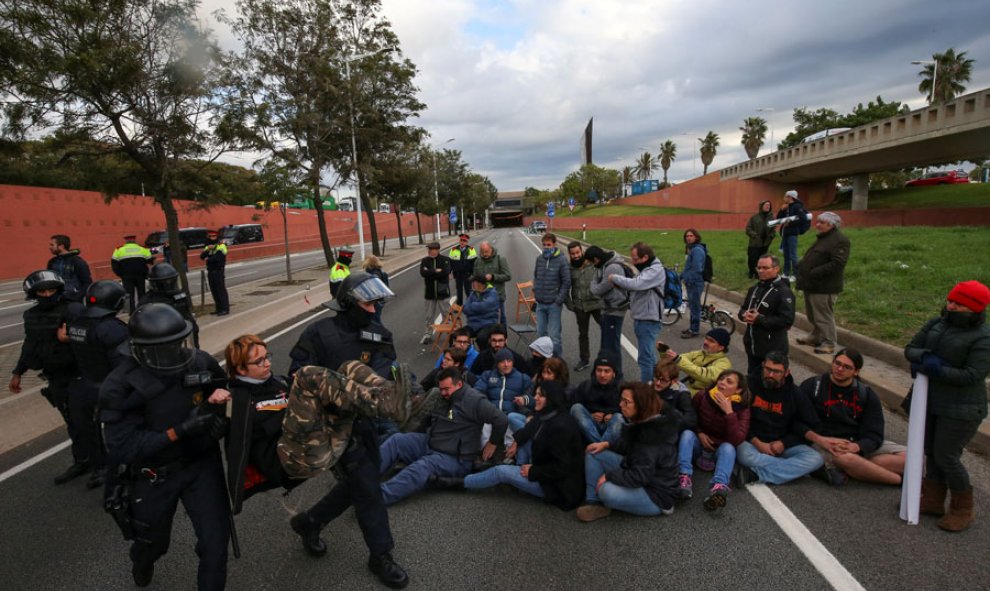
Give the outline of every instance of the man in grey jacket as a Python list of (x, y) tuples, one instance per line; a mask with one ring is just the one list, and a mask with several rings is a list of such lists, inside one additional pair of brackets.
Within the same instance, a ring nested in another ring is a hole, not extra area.
[(630, 259), (639, 272), (635, 277), (628, 278), (621, 274), (608, 275), (609, 281), (615, 286), (629, 293), (631, 310), (638, 347), (637, 363), (640, 369), (641, 377), (640, 381), (647, 383), (651, 382), (656, 359), (656, 343), (660, 333), (660, 299), (664, 289), (665, 273), (662, 265), (651, 247), (642, 242), (638, 242), (631, 247)]
[(601, 334), (600, 350), (621, 354), (621, 340), (622, 328), (626, 312), (629, 308), (630, 298), (626, 292), (614, 286), (609, 279), (610, 275), (626, 276), (626, 271), (622, 256), (612, 251), (605, 251), (599, 247), (593, 245), (588, 248), (585, 254), (586, 259), (594, 265), (596, 273), (590, 285), (591, 292), (602, 299)]
[(555, 356), (560, 357), (562, 353), (561, 334), (561, 313), (563, 304), (567, 298), (570, 290), (571, 280), (567, 259), (557, 246), (557, 240), (555, 234), (547, 233), (542, 238), (543, 251), (536, 259), (534, 273), (534, 297), (536, 301), (537, 331), (538, 336), (549, 336), (553, 342)]
[[(407, 465), (394, 476), (381, 484), (382, 497), (386, 505), (391, 505), (425, 488), (432, 476), (464, 476), (470, 471), (474, 460), (480, 455), (483, 460), (489, 460), (494, 454), (498, 444), (503, 442), (508, 425), (507, 416), (492, 404), (485, 396), (463, 383), (461, 371), (452, 366), (441, 371), (438, 377), (438, 389), (444, 401), (432, 410), (429, 426), (426, 433), (398, 433), (387, 439), (380, 449), (381, 460), (380, 472), (385, 475), (399, 460)], [(486, 423), (492, 425), (491, 436), (483, 448), (480, 443), (482, 430)]]

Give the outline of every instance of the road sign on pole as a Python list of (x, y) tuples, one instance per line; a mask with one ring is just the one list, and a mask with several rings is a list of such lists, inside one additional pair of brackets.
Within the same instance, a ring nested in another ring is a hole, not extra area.
[(547, 216), (552, 219), (555, 215), (555, 207), (553, 202), (548, 202), (547, 205)]
[(453, 205), (450, 209), (449, 217), (449, 221), (452, 225), (457, 223), (458, 219), (457, 207)]
[(568, 199), (568, 208), (572, 213), (575, 207), (575, 199), (572, 197)]

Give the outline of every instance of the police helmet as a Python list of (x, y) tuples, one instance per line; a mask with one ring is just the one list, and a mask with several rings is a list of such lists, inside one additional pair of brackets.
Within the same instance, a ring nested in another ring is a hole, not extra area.
[(23, 283), (23, 289), (26, 295), (26, 300), (34, 300), (38, 299), (37, 291), (42, 290), (56, 289), (58, 295), (64, 292), (65, 284), (62, 278), (56, 272), (49, 270), (39, 270), (33, 272), (26, 277)]
[(178, 373), (186, 369), (192, 361), (194, 349), (191, 345), (190, 339), (193, 329), (192, 324), (170, 305), (161, 303), (148, 303), (137, 308), (129, 321), (130, 342), (132, 355), (139, 364), (153, 372), (167, 374)]
[(155, 265), (150, 269), (148, 279), (152, 290), (163, 293), (172, 293), (178, 290), (178, 273), (174, 266), (168, 263), (162, 262)]
[(341, 282), (335, 299), (324, 303), (325, 307), (335, 311), (342, 312), (352, 308), (358, 301), (367, 302), (383, 301), (396, 296), (379, 278), (362, 271), (354, 271)]
[(99, 317), (118, 313), (123, 307), (127, 298), (126, 292), (119, 282), (108, 280), (100, 280), (91, 284), (87, 290), (84, 302), (85, 309), (81, 314), (86, 317)]

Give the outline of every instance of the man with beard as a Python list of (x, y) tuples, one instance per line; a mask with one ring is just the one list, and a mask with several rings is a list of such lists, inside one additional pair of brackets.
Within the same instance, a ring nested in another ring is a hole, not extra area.
[(596, 274), (595, 266), (585, 258), (581, 243), (574, 241), (569, 244), (568, 250), (571, 266), (570, 270), (571, 286), (565, 305), (574, 313), (578, 327), (579, 352), (580, 360), (573, 370), (581, 371), (587, 368), (590, 362), (589, 329), (590, 319), (594, 318), (595, 322), (601, 325), (602, 300), (591, 291), (591, 284)]
[(762, 255), (755, 266), (760, 281), (750, 288), (738, 313), (738, 318), (747, 324), (744, 340), (744, 346), (748, 360), (748, 374), (754, 374), (768, 352), (774, 350), (789, 353), (788, 332), (795, 319), (794, 297), (787, 280), (781, 280), (779, 261), (774, 255)]
[(740, 487), (754, 480), (770, 484), (782, 484), (812, 473), (824, 465), (823, 459), (817, 451), (804, 443), (806, 434), (815, 420), (812, 408), (806, 396), (802, 395), (790, 375), (788, 358), (782, 353), (772, 350), (764, 359), (760, 376), (751, 376), (749, 381), (752, 395), (750, 425), (746, 440), (737, 447), (738, 478)]

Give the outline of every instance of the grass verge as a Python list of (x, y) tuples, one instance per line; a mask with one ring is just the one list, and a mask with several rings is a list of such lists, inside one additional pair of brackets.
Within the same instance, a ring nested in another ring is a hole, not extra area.
[[(990, 183), (971, 183), (967, 184), (940, 185), (917, 187), (905, 187), (894, 189), (871, 191), (869, 197), (869, 209), (951, 208), (990, 207)], [(849, 210), (851, 206), (851, 192), (844, 192), (834, 204), (828, 209)]]
[[(960, 280), (975, 279), (990, 285), (990, 229), (971, 227), (941, 228), (918, 227), (843, 228), (851, 243), (851, 257), (845, 272), (845, 291), (840, 295), (836, 308), (837, 321), (841, 326), (902, 348), (926, 320), (938, 314), (951, 287)], [(747, 238), (741, 231), (706, 231), (701, 234), (714, 260), (715, 284), (744, 294), (753, 281), (747, 278), (746, 259)], [(640, 230), (588, 231), (588, 242), (628, 255), (630, 245), (641, 240), (654, 247), (664, 264), (683, 266), (684, 255), (682, 233)], [(815, 239), (813, 231), (799, 238), (799, 255), (812, 245)], [(771, 247), (771, 254), (779, 255), (779, 237)], [(804, 312), (803, 296), (798, 292), (798, 311)]]

